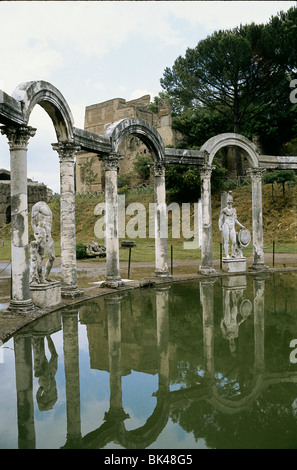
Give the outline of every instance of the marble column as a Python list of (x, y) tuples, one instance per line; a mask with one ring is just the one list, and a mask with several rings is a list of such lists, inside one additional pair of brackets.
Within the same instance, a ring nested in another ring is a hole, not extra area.
[(130, 416), (124, 412), (122, 401), (122, 381), (121, 368), (122, 370), (121, 361), (121, 306), (123, 295), (121, 294), (114, 294), (105, 297), (105, 302), (107, 314), (108, 330), (109, 364), (110, 378), (110, 406), (109, 411), (105, 413), (105, 419), (114, 422), (118, 425), (124, 420)]
[(70, 142), (61, 142), (56, 144), (52, 144), (53, 149), (58, 152), (60, 164), (60, 192), (61, 224), (60, 228), (61, 234), (61, 292), (62, 298), (75, 298), (82, 295), (82, 291), (78, 291), (77, 284), (76, 253), (75, 207), (74, 176), (74, 165), (75, 157), (79, 147)]
[(154, 177), (155, 193), (155, 275), (159, 277), (170, 277), (168, 269), (167, 241), (168, 235), (167, 213), (166, 198), (165, 175), (165, 164), (161, 162), (156, 162), (154, 165), (154, 171), (155, 179)]
[(66, 401), (67, 417), (67, 440), (64, 448), (77, 448), (77, 445), (81, 445), (81, 424), (80, 401), (80, 390), (79, 367), (79, 349), (78, 326), (78, 310), (74, 308), (73, 310), (66, 311), (62, 313), (63, 331), (64, 368), (65, 372)]
[(30, 269), (29, 264), (28, 237), (28, 212), (27, 189), (27, 149), (29, 138), (35, 135), (36, 129), (27, 126), (15, 127), (6, 126), (1, 128), (1, 132), (7, 136), (9, 144), (10, 152), (11, 188), (11, 253), (12, 275), (12, 283), (11, 300), (8, 309), (16, 313), (26, 313), (31, 311), (35, 308), (30, 297), (29, 274)]
[(264, 331), (265, 321), (264, 323), (265, 305), (264, 299), (265, 289), (265, 274), (261, 275), (256, 275), (253, 279), (254, 305), (254, 369), (256, 373), (262, 373), (265, 369), (265, 349), (264, 340), (265, 336)]
[(161, 287), (159, 286), (156, 290), (156, 303), (157, 325), (157, 344), (159, 363), (159, 376), (158, 393), (161, 394), (168, 393), (170, 390), (169, 349), (169, 310), (168, 306), (169, 302), (169, 296), (170, 286), (165, 286)]
[(200, 269), (201, 273), (206, 274), (212, 274), (216, 272), (213, 266), (213, 259), (212, 236), (212, 221), (211, 198), (211, 175), (212, 171), (215, 167), (204, 163), (200, 170), (201, 186), (202, 219), (202, 231), (201, 254), (201, 264)]
[(214, 280), (206, 279), (200, 282), (200, 300), (202, 308), (203, 320), (203, 347), (204, 357), (205, 377), (208, 379), (213, 379), (214, 373), (214, 284)]
[(250, 177), (252, 182), (252, 213), (253, 235), (253, 264), (250, 268), (255, 270), (264, 269), (268, 269), (264, 264), (263, 235), (263, 229), (262, 206), (262, 175), (265, 169), (257, 168), (253, 168), (246, 171)]
[(118, 164), (119, 160), (125, 158), (117, 153), (112, 153), (108, 155), (101, 156), (98, 158), (104, 162), (105, 176), (105, 236), (106, 258), (106, 270), (105, 287), (119, 287), (125, 285), (120, 276), (119, 253), (118, 217), (118, 205), (117, 182)]
[(33, 387), (33, 378), (32, 355), (31, 339), (29, 336), (21, 335), (15, 335), (14, 340), (15, 368), (17, 403), (18, 442), (18, 449), (35, 449), (36, 442), (34, 418)]

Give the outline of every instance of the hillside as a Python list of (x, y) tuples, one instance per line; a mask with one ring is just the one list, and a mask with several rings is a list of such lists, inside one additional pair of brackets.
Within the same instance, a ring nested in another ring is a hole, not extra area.
[[(272, 197), (271, 185), (263, 185), (263, 211), (264, 233), (264, 243), (270, 243), (274, 240), (277, 242), (297, 242), (297, 185), (286, 189), (286, 196), (285, 200), (283, 199), (282, 186), (274, 184), (274, 197)], [(81, 242), (86, 243), (91, 240), (96, 240), (94, 233), (94, 226), (99, 217), (94, 215), (94, 210), (98, 202), (102, 202), (104, 197), (98, 197), (76, 196), (76, 226), (77, 242)], [(232, 191), (234, 202), (234, 206), (237, 210), (238, 220), (252, 232), (252, 216), (251, 193), (251, 186), (243, 186)], [(218, 227), (218, 221), (220, 210), (220, 195), (221, 191), (213, 194), (212, 199), (213, 237), (213, 242), (220, 242), (221, 236)], [(57, 198), (49, 204), (53, 213), (53, 222), (52, 233), (55, 240), (59, 244), (60, 236), (60, 205), (59, 198)], [(137, 202), (143, 204), (148, 215), (149, 203), (152, 203), (154, 197), (153, 192), (146, 194), (126, 194), (125, 199), (126, 205)], [(0, 228), (0, 239), (10, 239), (10, 225)], [(132, 217), (126, 216), (126, 222)], [(170, 202), (174, 201), (171, 194)], [(29, 234), (32, 234), (31, 227)]]

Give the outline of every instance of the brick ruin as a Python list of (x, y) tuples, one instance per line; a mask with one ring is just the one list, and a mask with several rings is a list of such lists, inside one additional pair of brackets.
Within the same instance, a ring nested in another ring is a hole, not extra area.
[[(177, 143), (182, 140), (182, 136), (179, 132), (172, 129), (172, 121), (171, 106), (169, 101), (164, 99), (159, 101), (157, 114), (150, 109), (150, 95), (145, 95), (140, 98), (128, 101), (122, 98), (118, 98), (106, 101), (102, 103), (87, 106), (85, 110), (85, 116), (84, 129), (97, 134), (104, 134), (107, 125), (125, 118), (137, 118), (142, 120), (153, 126), (160, 134), (166, 147), (176, 147)], [(76, 193), (84, 193), (90, 191), (101, 191), (105, 188), (104, 176), (105, 174), (102, 162), (98, 161), (95, 154), (87, 152), (78, 152), (76, 159)], [(119, 176), (127, 175), (131, 176), (129, 186), (135, 186), (142, 181), (136, 172), (133, 165), (136, 155), (150, 156), (149, 150), (141, 140), (134, 136), (130, 136), (123, 140), (119, 148), (119, 153), (125, 155), (125, 159), (119, 162)], [(82, 164), (93, 157), (92, 171), (96, 176), (95, 181), (90, 185), (83, 183), (82, 170), (79, 164)]]
[[(11, 190), (10, 171), (4, 169), (0, 169), (0, 227), (11, 222)], [(42, 183), (35, 182), (28, 178), (27, 182), (28, 194), (28, 209), (30, 212), (32, 207), (36, 202), (41, 201), (48, 202), (52, 196), (52, 192), (47, 186)]]

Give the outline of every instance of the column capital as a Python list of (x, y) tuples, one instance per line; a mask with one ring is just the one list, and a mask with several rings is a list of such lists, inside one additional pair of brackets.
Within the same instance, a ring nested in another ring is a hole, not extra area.
[(258, 168), (249, 168), (246, 172), (247, 174), (252, 180), (257, 181), (261, 180), (263, 174), (266, 170), (265, 168), (261, 168), (257, 167)]
[(17, 149), (26, 149), (30, 138), (34, 136), (36, 132), (35, 128), (28, 126), (4, 126), (0, 128), (2, 134), (7, 136), (9, 144), (10, 150)]
[(156, 177), (161, 176), (165, 176), (165, 171), (166, 167), (165, 166), (165, 162), (159, 161), (155, 162), (154, 162), (153, 166), (154, 170), (154, 176)]
[(125, 157), (124, 156), (114, 152), (111, 152), (113, 153), (100, 155), (98, 157), (100, 161), (103, 161), (105, 171), (116, 171), (118, 170), (118, 166), (119, 160), (123, 159)]
[(211, 176), (212, 171), (217, 167), (212, 165), (206, 164), (205, 164), (200, 167), (200, 174), (201, 178), (210, 178)]
[(66, 142), (61, 142), (52, 144), (52, 146), (53, 150), (57, 151), (59, 156), (60, 163), (65, 161), (69, 162), (74, 163), (74, 159), (76, 155), (76, 154), (80, 149), (81, 148), (72, 142), (64, 141)]

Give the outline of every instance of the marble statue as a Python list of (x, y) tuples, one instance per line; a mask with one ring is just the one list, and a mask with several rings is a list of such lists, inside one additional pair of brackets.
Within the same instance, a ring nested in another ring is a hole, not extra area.
[[(53, 266), (55, 255), (54, 242), (51, 235), (52, 219), (52, 212), (48, 205), (45, 202), (41, 201), (32, 206), (31, 220), (31, 224), (34, 234), (35, 240), (30, 243), (31, 262), (30, 271), (30, 284), (42, 284), (50, 282), (49, 275)], [(42, 266), (45, 255), (49, 256), (44, 271)]]
[(223, 235), (223, 244), (224, 248), (225, 258), (230, 258), (229, 251), (229, 240), (231, 240), (231, 258), (242, 258), (242, 252), (240, 244), (238, 241), (237, 235), (235, 229), (235, 224), (239, 225), (243, 229), (247, 229), (238, 221), (237, 217), (236, 210), (233, 206), (233, 200), (232, 193), (230, 190), (227, 197), (227, 206), (222, 209), (220, 214), (219, 221), (219, 228)]

